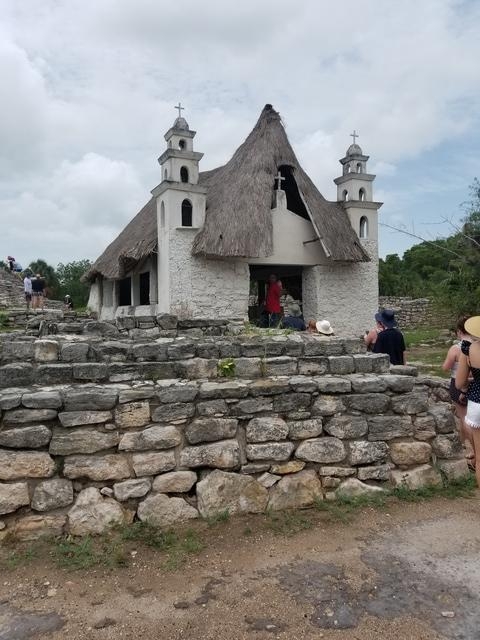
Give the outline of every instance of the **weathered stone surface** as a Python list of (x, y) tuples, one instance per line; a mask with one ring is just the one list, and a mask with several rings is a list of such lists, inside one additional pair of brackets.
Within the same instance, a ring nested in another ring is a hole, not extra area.
[(0, 410), (7, 410), (12, 409), (18, 407), (21, 403), (22, 395), (22, 390), (6, 389), (8, 390), (0, 391)]
[(296, 460), (288, 460), (290, 461), (275, 464), (270, 467), (270, 471), (274, 474), (283, 475), (300, 472), (304, 468), (306, 463), (304, 461)]
[(68, 514), (68, 522), (69, 532), (73, 535), (81, 536), (104, 533), (114, 526), (123, 524), (126, 520), (124, 512), (120, 504), (111, 498), (105, 498), (100, 494), (99, 490), (93, 487), (89, 487), (80, 492), (74, 505), (70, 510)]
[(70, 427), (82, 426), (105, 423), (111, 420), (112, 416), (111, 411), (71, 411), (69, 412), (61, 412), (58, 417), (62, 426), (67, 428)]
[(147, 400), (152, 398), (156, 395), (156, 390), (154, 386), (150, 384), (120, 391), (118, 400), (119, 404), (123, 404), (136, 401), (143, 400)]
[(169, 451), (154, 452), (134, 454), (132, 457), (132, 463), (135, 474), (138, 477), (154, 475), (174, 469), (176, 465), (175, 460), (175, 455), (173, 450), (167, 450)]
[(70, 343), (64, 344), (61, 348), (60, 359), (65, 362), (85, 362), (88, 357), (89, 347), (89, 343), (83, 343), (79, 342), (77, 343)]
[(373, 371), (373, 362), (371, 358), (370, 359), (370, 354), (354, 354), (353, 356), (355, 368), (356, 373), (369, 373)]
[(186, 447), (180, 452), (180, 466), (195, 468), (204, 466), (207, 467), (216, 467), (220, 469), (231, 469), (240, 465), (240, 449), (237, 440), (226, 440), (209, 444)]
[(37, 362), (54, 362), (58, 360), (59, 349), (59, 345), (57, 341), (48, 339), (41, 339), (34, 342), (34, 357)]
[(195, 405), (192, 403), (181, 403), (176, 403), (162, 404), (152, 411), (152, 420), (155, 422), (169, 422), (185, 420), (191, 417), (195, 414)]
[(355, 497), (367, 495), (378, 495), (383, 493), (386, 491), (380, 487), (368, 485), (355, 478), (349, 478), (344, 480), (335, 492), (336, 497)]
[(368, 438), (370, 441), (383, 440), (388, 440), (399, 437), (407, 437), (413, 435), (413, 427), (411, 418), (408, 416), (391, 416), (379, 416), (368, 418), (368, 429), (369, 427)]
[(253, 398), (249, 398), (240, 400), (236, 406), (232, 407), (232, 412), (236, 415), (246, 415), (253, 414), (261, 412), (267, 412), (272, 411), (273, 406), (273, 402), (271, 398), (261, 397), (257, 397)]
[(37, 425), (33, 426), (28, 426), (0, 431), (0, 446), (12, 448), (26, 448), (26, 449), (43, 447), (49, 443), (52, 434), (50, 429), (44, 425)]
[(271, 396), (286, 393), (290, 390), (290, 387), (288, 378), (261, 378), (263, 379), (256, 380), (250, 385), (249, 389), (251, 395), (255, 397), (260, 396)]
[(340, 478), (331, 477), (327, 476), (323, 476), (325, 477), (322, 477), (322, 485), (323, 489), (333, 489), (337, 488), (340, 484), (341, 482)]
[(63, 363), (54, 363), (52, 364), (39, 364), (36, 368), (32, 375), (33, 380), (38, 384), (46, 385), (63, 384), (72, 380), (73, 376), (73, 367), (71, 364)]
[[(175, 369), (177, 373), (177, 377), (190, 380), (215, 378), (217, 375), (217, 367), (218, 361), (215, 359), (194, 358), (187, 360), (182, 360), (174, 361)], [(164, 365), (162, 362), (162, 368)]]
[(253, 463), (251, 462), (246, 464), (242, 465), (241, 469), (241, 473), (247, 474), (251, 474), (260, 473), (270, 470), (270, 462), (262, 462), (258, 463), (258, 462)]
[(315, 401), (312, 408), (312, 413), (315, 415), (328, 416), (337, 414), (345, 411), (345, 406), (340, 398), (334, 396), (324, 395), (320, 395)]
[(77, 380), (98, 381), (105, 380), (108, 376), (108, 367), (106, 363), (84, 362), (86, 363), (74, 363), (72, 369), (74, 379)]
[(210, 517), (227, 510), (230, 514), (241, 513), (259, 513), (265, 510), (268, 499), (268, 490), (253, 478), (245, 475), (215, 470), (197, 484), (198, 510), (203, 517)]
[(199, 416), (212, 417), (219, 417), (228, 414), (229, 410), (227, 403), (224, 399), (216, 399), (212, 400), (208, 400), (197, 403), (196, 408), (197, 412)]
[(63, 478), (57, 478), (49, 480), (42, 481), (35, 487), (32, 499), (31, 508), (37, 511), (47, 511), (67, 506), (73, 502), (73, 486), (71, 481)]
[(40, 423), (53, 420), (57, 417), (57, 411), (52, 409), (15, 409), (5, 413), (3, 420), (5, 426), (12, 426), (33, 423)]
[(235, 375), (240, 378), (258, 378), (261, 373), (261, 364), (262, 362), (260, 358), (249, 358), (239, 357), (235, 359)]
[(275, 357), (267, 358), (264, 362), (266, 376), (284, 376), (296, 375), (298, 366), (297, 363), (297, 359), (285, 356), (286, 357)]
[(302, 376), (294, 376), (289, 379), (289, 384), (291, 389), (296, 392), (305, 393), (312, 393), (318, 391), (318, 384), (314, 378), (305, 376)]
[(186, 403), (193, 402), (197, 396), (199, 392), (198, 386), (194, 384), (179, 383), (177, 384), (170, 385), (158, 388), (157, 390), (157, 396), (161, 403)]
[(329, 369), (330, 373), (343, 375), (355, 372), (355, 367), (353, 357), (349, 355), (343, 356), (329, 356), (328, 359), (329, 365)]
[(57, 391), (41, 391), (35, 392), (24, 393), (22, 397), (22, 403), (24, 407), (35, 409), (58, 409), (62, 404), (62, 399), (60, 393)]
[(412, 391), (414, 386), (415, 380), (413, 377), (402, 375), (386, 374), (386, 375), (379, 376), (383, 379), (387, 385), (388, 389), (396, 393), (407, 393)]
[(246, 383), (238, 381), (227, 381), (223, 382), (205, 382), (200, 385), (200, 397), (204, 399), (221, 398), (245, 398), (248, 394), (248, 387)]
[(15, 522), (12, 532), (15, 539), (23, 542), (35, 540), (41, 538), (47, 538), (58, 537), (62, 535), (67, 520), (67, 516), (63, 514), (35, 514), (26, 516)]
[(155, 526), (162, 528), (168, 528), (175, 524), (181, 523), (198, 517), (198, 513), (196, 509), (188, 504), (183, 498), (175, 497), (169, 497), (163, 494), (152, 494), (138, 505), (137, 514), (140, 520), (148, 522)]
[(49, 450), (52, 455), (90, 454), (116, 447), (120, 441), (120, 437), (117, 431), (102, 432), (97, 429), (91, 428), (79, 428), (72, 430), (55, 429), (54, 431)]
[(304, 352), (306, 356), (316, 356), (323, 355), (327, 356), (336, 355), (342, 355), (344, 352), (344, 341), (340, 339), (329, 337), (325, 337), (314, 335), (310, 335), (311, 341), (304, 344)]
[(13, 363), (0, 366), (0, 388), (3, 388), (17, 386), (28, 386), (33, 380), (34, 374), (34, 370), (32, 365), (28, 363)]
[(33, 359), (34, 355), (34, 348), (32, 342), (25, 342), (17, 340), (7, 341), (3, 342), (1, 353), (1, 358), (3, 362), (24, 362)]
[(258, 479), (258, 483), (260, 484), (267, 489), (273, 486), (277, 482), (281, 479), (281, 475), (275, 475), (268, 472), (264, 472)]
[(383, 442), (374, 442), (358, 441), (350, 443), (350, 462), (352, 465), (367, 464), (384, 460), (388, 453), (388, 445)]
[(230, 418), (198, 418), (190, 423), (185, 430), (185, 436), (190, 444), (197, 444), (203, 442), (211, 442), (235, 437), (238, 426), (238, 420)]
[(388, 410), (390, 402), (390, 398), (386, 395), (379, 393), (366, 393), (362, 394), (353, 394), (345, 398), (346, 403), (350, 409), (363, 412), (369, 414), (380, 414), (385, 412)]
[(395, 464), (401, 466), (407, 466), (428, 463), (430, 460), (431, 452), (431, 448), (429, 444), (425, 442), (394, 442), (389, 447), (391, 460)]
[(98, 360), (112, 362), (120, 362), (125, 361), (130, 354), (132, 348), (130, 344), (116, 341), (103, 341), (95, 345), (95, 351), (98, 357)]
[(351, 467), (335, 466), (321, 466), (318, 471), (320, 476), (330, 476), (342, 478), (343, 477), (348, 477), (356, 474), (357, 470)]
[(438, 486), (442, 484), (441, 474), (429, 465), (425, 464), (416, 468), (403, 471), (401, 470), (392, 470), (391, 475), (391, 481), (394, 487), (403, 485), (412, 490), (415, 490), (427, 486)]
[(307, 462), (328, 463), (333, 463), (342, 461), (346, 455), (345, 448), (341, 440), (333, 437), (324, 437), (320, 438), (306, 440), (299, 445), (294, 456)]
[(190, 491), (197, 480), (197, 473), (190, 471), (174, 471), (160, 475), (155, 478), (153, 484), (153, 491), (161, 493), (182, 493)]
[(289, 458), (294, 449), (294, 444), (290, 442), (268, 442), (270, 443), (256, 444), (247, 444), (246, 449), (246, 455), (248, 460), (256, 461), (257, 460), (264, 460), (283, 461)]
[(123, 456), (118, 454), (109, 454), (102, 456), (98, 456), (78, 455), (66, 457), (64, 463), (64, 476), (71, 479), (82, 478), (87, 478), (96, 481), (115, 480), (119, 480), (130, 477), (131, 474), (127, 459)]
[(371, 354), (369, 356), (372, 360), (372, 366), (373, 372), (380, 373), (388, 373), (390, 368), (390, 360), (388, 354)]
[(426, 416), (416, 416), (414, 419), (414, 436), (416, 439), (424, 441), (432, 439), (436, 434), (436, 425), (434, 417), (431, 414)]
[(300, 393), (292, 392), (275, 396), (273, 399), (273, 410), (277, 413), (285, 413), (304, 410), (310, 407), (311, 399), (311, 395), (308, 393)]
[(246, 434), (247, 442), (266, 442), (286, 439), (288, 432), (288, 425), (283, 419), (274, 417), (265, 417), (261, 418), (254, 418), (249, 421), (246, 428)]
[(391, 365), (390, 368), (392, 374), (397, 375), (410, 376), (414, 376), (414, 377), (418, 376), (418, 370), (416, 366), (410, 365)]
[(457, 457), (461, 451), (461, 444), (456, 434), (450, 435), (437, 435), (432, 442), (432, 449), (436, 456), (448, 459)]
[(395, 413), (413, 415), (419, 413), (426, 412), (428, 409), (428, 397), (427, 393), (421, 393), (417, 392), (415, 393), (409, 393), (398, 396), (392, 398), (392, 408)]
[(108, 387), (89, 386), (78, 388), (71, 388), (64, 392), (64, 407), (65, 411), (104, 411), (113, 409), (117, 401), (118, 393), (116, 389)]
[(368, 480), (385, 481), (389, 480), (392, 467), (392, 465), (388, 464), (384, 464), (380, 465), (361, 467), (358, 468), (358, 476), (359, 480)]
[(318, 390), (323, 394), (345, 393), (349, 393), (351, 390), (351, 382), (348, 378), (329, 376), (324, 376), (320, 377), (316, 377), (315, 380), (318, 386)]
[(181, 360), (195, 357), (195, 344), (192, 342), (184, 338), (178, 338), (172, 343), (168, 345), (168, 358), (172, 360)]
[(48, 453), (38, 452), (0, 450), (0, 480), (13, 480), (21, 478), (43, 478), (50, 477), (55, 472), (55, 463)]
[(29, 496), (28, 486), (26, 482), (17, 482), (8, 484), (0, 483), (0, 515), (2, 515), (13, 512), (23, 506), (29, 505), (30, 501)]
[(457, 460), (439, 460), (438, 465), (442, 473), (446, 476), (447, 480), (458, 480), (469, 476), (470, 473), (467, 462), (465, 458), (461, 458)]
[(270, 491), (270, 496), (268, 504), (268, 509), (277, 510), (303, 508), (311, 506), (317, 500), (322, 500), (322, 489), (320, 481), (314, 470), (305, 470), (298, 473), (284, 476)]
[(428, 413), (434, 419), (437, 432), (443, 434), (455, 432), (455, 420), (454, 415), (452, 412), (451, 405), (439, 403), (428, 408)]
[(117, 406), (115, 410), (115, 422), (120, 429), (125, 429), (146, 426), (150, 421), (150, 407), (148, 401), (140, 401), (138, 402), (130, 402)]
[(92, 320), (87, 322), (84, 326), (84, 334), (92, 336), (116, 336), (120, 335), (118, 330), (116, 326), (108, 322), (105, 322)]
[(163, 361), (167, 359), (167, 345), (155, 342), (148, 342), (150, 343), (138, 344), (134, 344), (132, 348), (132, 355), (135, 360), (158, 361)]
[(316, 418), (303, 420), (297, 420), (288, 422), (288, 434), (290, 439), (297, 440), (297, 439), (301, 440), (318, 436), (322, 434), (322, 420), (321, 416)]
[(113, 488), (115, 499), (121, 502), (131, 499), (143, 497), (149, 492), (152, 486), (152, 482), (150, 478), (146, 477), (144, 478), (140, 478), (127, 480), (114, 484)]
[(182, 440), (181, 434), (175, 426), (169, 425), (162, 426), (158, 425), (154, 425), (141, 431), (125, 433), (121, 438), (118, 449), (128, 451), (139, 451), (152, 449), (156, 450), (161, 449), (170, 449), (180, 444)]
[(387, 384), (383, 377), (371, 375), (359, 375), (358, 374), (350, 376), (353, 393), (359, 393), (384, 392), (387, 388)]
[(298, 375), (316, 376), (320, 376), (326, 373), (328, 369), (328, 361), (326, 357), (307, 357), (299, 359), (298, 364)]
[(324, 430), (332, 436), (343, 439), (359, 438), (367, 433), (368, 427), (366, 418), (362, 416), (355, 416), (344, 415), (340, 416), (334, 416), (324, 423)]
[(156, 316), (156, 320), (159, 327), (164, 330), (175, 330), (177, 327), (177, 323), (178, 321), (177, 316), (170, 314), (164, 313)]

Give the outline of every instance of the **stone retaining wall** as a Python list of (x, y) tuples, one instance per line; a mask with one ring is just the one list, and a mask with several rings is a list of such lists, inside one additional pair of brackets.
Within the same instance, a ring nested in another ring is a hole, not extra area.
[(430, 327), (450, 329), (454, 324), (455, 320), (449, 312), (440, 310), (434, 306), (433, 301), (427, 298), (415, 299), (404, 297), (391, 297), (381, 296), (379, 299), (379, 308), (386, 308), (394, 310), (400, 328), (413, 328), (430, 326)]
[[(70, 367), (71, 375), (100, 366), (105, 383), (12, 387), (0, 391), (0, 536), (11, 534), (22, 539), (67, 532), (77, 536), (102, 532), (110, 526), (138, 519), (166, 527), (195, 518), (213, 516), (226, 510), (235, 513), (310, 507), (318, 500), (382, 491), (384, 486), (404, 484), (412, 488), (441, 482), (441, 472), (453, 478), (467, 473), (449, 403), (445, 380), (415, 378), (412, 367), (398, 367), (389, 372), (386, 357), (348, 353), (348, 341), (313, 340), (299, 343), (286, 339), (271, 360), (281, 375), (241, 379), (201, 379), (198, 374), (187, 380), (172, 376), (179, 365), (191, 374), (188, 361), (198, 373), (200, 344), (181, 347), (177, 340), (160, 347), (162, 357), (171, 358), (157, 364), (163, 379), (108, 383), (125, 364), (121, 362), (41, 364), (43, 354), (55, 353), (58, 358), (67, 346), (42, 340), (25, 342), (27, 363), (3, 365), (2, 369), (22, 366), (38, 373), (41, 367)], [(260, 353), (252, 342), (250, 355), (245, 342), (234, 355), (237, 365), (259, 361)], [(120, 347), (113, 351), (103, 343), (103, 354), (126, 356)], [(217, 353), (205, 358), (217, 372)], [(327, 355), (327, 349), (342, 350), (343, 355)], [(294, 344), (299, 351), (295, 356), (287, 354)], [(304, 361), (314, 368), (302, 369)]]

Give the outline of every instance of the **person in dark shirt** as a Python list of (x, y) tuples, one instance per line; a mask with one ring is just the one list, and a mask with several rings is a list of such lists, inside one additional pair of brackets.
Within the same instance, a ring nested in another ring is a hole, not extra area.
[(406, 364), (405, 353), (406, 349), (403, 335), (396, 327), (396, 322), (393, 311), (387, 309), (375, 314), (375, 320), (382, 325), (383, 329), (378, 335), (373, 348), (373, 353), (380, 353), (389, 354), (391, 365), (401, 365)]
[(282, 323), (282, 327), (286, 329), (291, 329), (299, 331), (306, 331), (306, 326), (302, 314), (301, 310), (298, 304), (294, 303), (287, 308), (287, 315), (283, 318)]

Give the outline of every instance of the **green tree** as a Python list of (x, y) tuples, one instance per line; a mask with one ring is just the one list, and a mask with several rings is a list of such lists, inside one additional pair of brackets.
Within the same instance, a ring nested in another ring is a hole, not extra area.
[(58, 299), (60, 293), (59, 288), (59, 283), (55, 268), (42, 259), (37, 259), (29, 264), (30, 271), (34, 274), (40, 273), (45, 280), (46, 286), (48, 290), (47, 293), (49, 298)]
[(65, 295), (70, 295), (75, 307), (86, 307), (89, 295), (89, 287), (88, 283), (82, 282), (81, 278), (91, 266), (91, 261), (86, 260), (73, 261), (66, 264), (60, 263), (57, 267), (56, 273), (59, 283), (59, 293), (62, 300)]

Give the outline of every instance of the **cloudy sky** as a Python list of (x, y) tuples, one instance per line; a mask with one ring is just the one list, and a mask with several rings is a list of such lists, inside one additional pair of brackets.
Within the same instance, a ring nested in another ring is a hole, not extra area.
[[(206, 170), (226, 161), (249, 132), (267, 101), (280, 111), (300, 160), (326, 198), (335, 199), (334, 179), (340, 172), (338, 161), (351, 141), (348, 134), (356, 128), (363, 151), (371, 156), (369, 170), (376, 173), (375, 198), (384, 202), (380, 221), (431, 238), (451, 231), (444, 218), (459, 219), (472, 179), (480, 174), (480, 2), (473, 0), (403, 0), (400, 4), (374, 0), (297, 0), (67, 0), (0, 0), (0, 255), (13, 254), (23, 265), (40, 256), (53, 264), (84, 258), (94, 259), (147, 200), (151, 189), (161, 180), (157, 159), (164, 147), (163, 135), (175, 118), (174, 106), (180, 99), (187, 109), (184, 114), (196, 133), (195, 148), (205, 153), (200, 167)], [(416, 240), (382, 227), (380, 254), (403, 252)]]

